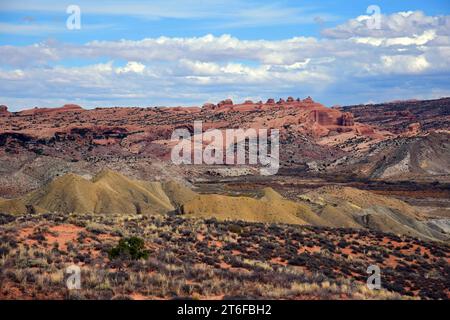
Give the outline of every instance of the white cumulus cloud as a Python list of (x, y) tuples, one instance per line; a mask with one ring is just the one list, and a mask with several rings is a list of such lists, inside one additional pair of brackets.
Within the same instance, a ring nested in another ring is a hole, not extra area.
[[(368, 17), (361, 16), (323, 32), (323, 37), (295, 37), (279, 40), (247, 40), (227, 35), (214, 36), (210, 34), (198, 37), (169, 37), (147, 38), (139, 40), (94, 41), (83, 44), (71, 44), (52, 41), (25, 46), (0, 45), (0, 85), (2, 92), (3, 103), (19, 108), (24, 104), (57, 103), (66, 100), (92, 106), (118, 104), (200, 104), (205, 101), (221, 100), (227, 97), (238, 99), (250, 98), (256, 100), (286, 95), (301, 96), (313, 95), (330, 104), (396, 98), (406, 94), (426, 96), (431, 92), (449, 92), (448, 77), (450, 73), (450, 16), (428, 16), (421, 12), (401, 12), (382, 17), (380, 29), (369, 29), (366, 24)], [(86, 61), (84, 66), (72, 66), (64, 62), (68, 59)], [(329, 101), (331, 96), (342, 100)], [(127, 61), (125, 65), (118, 62)]]

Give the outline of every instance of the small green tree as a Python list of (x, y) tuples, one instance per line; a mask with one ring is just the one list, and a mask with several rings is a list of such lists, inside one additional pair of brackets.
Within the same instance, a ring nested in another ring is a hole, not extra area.
[(109, 258), (112, 259), (119, 258), (136, 260), (141, 259), (147, 259), (149, 254), (145, 247), (144, 240), (135, 236), (127, 238), (122, 238), (119, 242), (117, 246), (113, 248), (109, 251)]

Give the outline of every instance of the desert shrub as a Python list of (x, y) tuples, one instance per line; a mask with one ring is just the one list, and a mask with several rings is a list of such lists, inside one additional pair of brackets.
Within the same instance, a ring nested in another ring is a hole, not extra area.
[(232, 224), (228, 227), (228, 231), (229, 231), (236, 234), (242, 234), (244, 230), (243, 227), (238, 224)]
[(432, 255), (433, 254), (436, 257), (444, 257), (447, 255), (444, 252), (436, 248), (432, 248), (430, 251)]
[(119, 271), (117, 272), (113, 272), (108, 274), (108, 277), (110, 281), (117, 285), (124, 285), (130, 278), (129, 274), (127, 272), (123, 271)]
[(44, 150), (40, 148), (35, 149), (31, 150), (34, 152), (38, 155), (42, 155), (44, 154)]
[(303, 266), (307, 263), (308, 259), (306, 254), (301, 254), (295, 257), (291, 257), (293, 258), (289, 259), (288, 264), (296, 266)]
[(161, 232), (159, 235), (160, 238), (166, 241), (170, 241), (172, 237), (170, 233), (168, 232)]
[(93, 222), (95, 223), (88, 223), (86, 226), (86, 230), (91, 232), (95, 234), (102, 234), (107, 233), (109, 232), (109, 228), (101, 224), (97, 223)]
[(44, 234), (38, 231), (29, 236), (30, 239), (38, 241), (38, 242), (45, 241), (46, 239)]
[(6, 224), (11, 222), (15, 220), (15, 217), (9, 214), (4, 213), (0, 213), (0, 225)]
[(146, 259), (148, 256), (148, 252), (145, 248), (143, 239), (136, 237), (130, 237), (128, 238), (124, 238), (120, 240), (118, 245), (110, 250), (108, 254), (110, 259), (121, 258), (126, 258), (135, 260), (142, 259)]
[(10, 249), (9, 247), (5, 246), (0, 246), (0, 256), (5, 256), (9, 253)]
[(343, 239), (339, 241), (337, 245), (341, 248), (346, 248), (349, 244), (348, 242)]

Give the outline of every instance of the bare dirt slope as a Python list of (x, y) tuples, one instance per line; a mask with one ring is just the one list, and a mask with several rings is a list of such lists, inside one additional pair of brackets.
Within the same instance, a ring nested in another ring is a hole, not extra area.
[[(116, 213), (145, 213), (149, 214), (166, 213), (175, 209), (171, 200), (163, 189), (176, 190), (184, 190), (173, 181), (166, 188), (162, 182), (150, 182), (138, 180), (133, 180), (113, 171), (105, 169), (90, 180), (71, 173), (57, 178), (46, 185), (20, 198), (0, 201), (0, 211), (18, 214), (23, 214), (30, 211), (45, 212), (84, 213), (109, 214)], [(183, 197), (180, 193), (173, 197), (177, 201)]]
[(236, 196), (213, 194), (197, 194), (186, 187), (173, 182), (151, 182), (130, 179), (116, 172), (106, 169), (90, 180), (74, 174), (67, 174), (20, 198), (0, 200), (0, 212), (20, 215), (40, 212), (92, 214), (158, 214), (177, 213), (188, 217), (203, 218), (215, 218), (221, 220), (241, 220), (253, 222), (281, 223), (333, 227), (364, 228), (413, 236), (433, 240), (447, 240), (448, 236), (441, 229), (430, 228), (416, 209), (400, 200), (353, 188), (343, 187), (324, 187), (300, 196), (298, 201), (288, 200), (270, 188), (263, 189), (258, 197)]

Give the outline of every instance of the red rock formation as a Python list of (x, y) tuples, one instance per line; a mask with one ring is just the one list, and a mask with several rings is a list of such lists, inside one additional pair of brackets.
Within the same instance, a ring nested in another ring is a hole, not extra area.
[(406, 131), (404, 135), (407, 136), (414, 136), (421, 132), (421, 127), (420, 123), (416, 122), (417, 123), (412, 123), (408, 125)]
[(211, 103), (205, 103), (202, 107), (202, 109), (209, 110), (213, 110), (217, 108), (217, 106), (215, 104)]
[(309, 96), (308, 97), (302, 100), (302, 102), (307, 103), (314, 103), (313, 99)]
[(275, 104), (275, 100), (273, 98), (269, 98), (268, 100), (267, 98), (266, 104)]
[(66, 104), (60, 109), (69, 110), (82, 110), (82, 107), (78, 105), (74, 104)]
[(73, 104), (67, 104), (62, 107), (56, 108), (38, 108), (36, 107), (32, 109), (26, 110), (21, 111), (20, 114), (25, 115), (34, 115), (46, 113), (56, 113), (72, 111), (83, 111), (83, 109), (81, 106)]
[(226, 99), (224, 100), (223, 100), (218, 103), (218, 107), (228, 106), (232, 106), (233, 105), (233, 101), (230, 99)]
[(409, 125), (408, 126), (408, 131), (411, 132), (419, 132), (421, 127), (420, 123), (419, 123), (415, 122), (417, 123), (413, 123)]
[(331, 110), (312, 110), (310, 114), (310, 118), (313, 122), (323, 126), (337, 125), (341, 125), (341, 118), (336, 114), (331, 112)]
[(342, 114), (341, 121), (341, 125), (344, 126), (353, 126), (354, 124), (354, 118), (353, 114), (349, 112), (346, 112)]
[(356, 132), (361, 135), (370, 135), (374, 133), (374, 129), (372, 127), (365, 125), (358, 125), (356, 128)]
[(3, 105), (0, 105), (0, 116), (6, 116), (10, 114), (8, 110), (7, 106)]
[[(30, 110), (18, 113), (13, 113), (8, 117), (0, 117), (0, 141), (7, 139), (4, 145), (11, 150), (23, 145), (28, 148), (35, 148), (35, 140), (57, 141), (58, 149), (42, 146), (46, 153), (72, 158), (74, 151), (81, 158), (109, 152), (119, 155), (130, 153), (147, 156), (157, 154), (164, 158), (170, 154), (170, 138), (174, 129), (181, 124), (193, 124), (195, 120), (203, 120), (203, 129), (248, 128), (279, 128), (282, 133), (281, 141), (296, 141), (298, 135), (305, 135), (317, 138), (321, 138), (343, 132), (371, 132), (370, 126), (357, 128), (357, 122), (354, 126), (353, 114), (327, 108), (322, 104), (314, 102), (311, 98), (300, 101), (289, 100), (289, 104), (280, 98), (280, 104), (275, 104), (273, 99), (269, 99), (267, 104), (242, 103), (234, 105), (230, 99), (222, 101), (217, 105), (205, 103), (201, 109), (196, 107), (152, 108), (99, 108), (91, 110), (85, 110), (77, 106), (69, 106), (53, 109), (47, 108)], [(22, 134), (24, 136), (11, 136), (11, 132)], [(33, 115), (33, 121), (23, 115)], [(20, 133), (15, 129), (20, 127)]]
[(399, 111), (398, 115), (399, 114), (401, 116), (405, 117), (409, 117), (413, 115), (410, 110), (402, 110), (404, 111)]
[(290, 96), (287, 98), (287, 102), (290, 103), (294, 102), (294, 98)]

